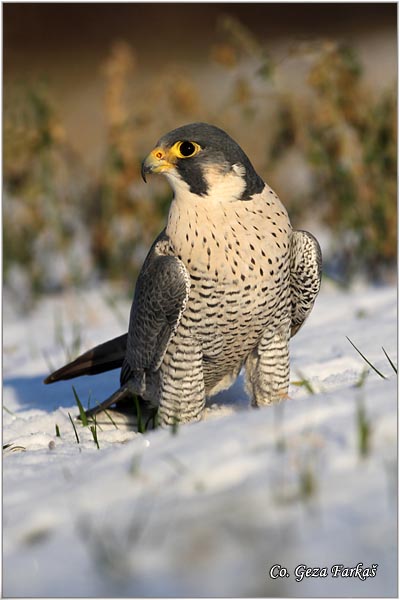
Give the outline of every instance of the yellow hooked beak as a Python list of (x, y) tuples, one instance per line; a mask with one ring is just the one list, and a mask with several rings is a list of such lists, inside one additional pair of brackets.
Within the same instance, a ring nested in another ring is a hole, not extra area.
[(142, 177), (145, 183), (146, 181), (146, 175), (152, 173), (161, 173), (168, 170), (172, 169), (175, 165), (176, 159), (176, 155), (171, 152), (171, 150), (167, 151), (161, 147), (157, 147), (150, 152), (150, 153), (142, 163), (141, 172)]

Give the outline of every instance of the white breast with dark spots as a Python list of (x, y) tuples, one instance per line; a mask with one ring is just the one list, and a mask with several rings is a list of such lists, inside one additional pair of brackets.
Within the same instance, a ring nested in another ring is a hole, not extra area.
[(183, 338), (192, 337), (199, 341), (203, 352), (206, 389), (211, 389), (224, 376), (239, 369), (266, 329), (274, 331), (289, 314), (289, 244), (291, 228), (286, 211), (275, 194), (266, 186), (264, 192), (251, 200), (220, 203), (209, 198), (193, 197), (191, 202), (174, 200), (170, 210), (167, 231), (173, 245), (174, 253), (181, 258), (189, 272), (191, 279), (190, 295), (176, 335)]

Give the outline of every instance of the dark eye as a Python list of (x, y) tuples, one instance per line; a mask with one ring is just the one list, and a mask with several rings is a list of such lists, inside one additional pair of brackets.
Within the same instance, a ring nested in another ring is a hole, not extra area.
[(180, 144), (179, 149), (180, 153), (185, 157), (189, 157), (195, 153), (196, 149), (195, 145), (191, 142), (187, 141), (185, 141)]

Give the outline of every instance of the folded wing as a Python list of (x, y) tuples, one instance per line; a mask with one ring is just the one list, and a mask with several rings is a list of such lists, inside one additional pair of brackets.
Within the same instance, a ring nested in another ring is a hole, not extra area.
[(320, 247), (318, 242), (313, 235), (306, 231), (294, 230), (291, 239), (291, 265), (290, 278), (292, 319), (291, 330), (291, 336), (295, 335), (301, 327), (309, 315), (312, 309), (320, 288), (322, 267), (322, 256)]
[(189, 295), (190, 285), (190, 279), (187, 271), (182, 261), (175, 256), (166, 254), (168, 248), (167, 237), (162, 234), (152, 248), (143, 266), (137, 282), (134, 299), (131, 310), (126, 353), (124, 362), (121, 372), (121, 386), (132, 377), (136, 377), (149, 372), (154, 372), (159, 369), (165, 354), (169, 342), (179, 323)]

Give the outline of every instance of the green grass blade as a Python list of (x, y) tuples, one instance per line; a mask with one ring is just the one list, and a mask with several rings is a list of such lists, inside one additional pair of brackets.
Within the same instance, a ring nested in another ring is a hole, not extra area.
[(145, 433), (145, 429), (143, 424), (141, 410), (139, 401), (137, 396), (135, 393), (134, 398), (134, 400), (136, 408), (137, 416), (137, 420), (138, 432), (141, 433)]
[(93, 438), (94, 441), (97, 447), (97, 449), (100, 449), (97, 433), (97, 428), (96, 415), (94, 418), (94, 425), (91, 425), (90, 428)]
[(171, 434), (174, 436), (178, 434), (180, 423), (179, 419), (175, 414), (172, 425), (170, 429), (171, 430)]
[(383, 346), (382, 349), (387, 359), (395, 373), (397, 374), (397, 368), (390, 358)]
[(363, 403), (359, 403), (357, 410), (357, 414), (356, 418), (357, 420), (358, 442), (358, 447), (360, 456), (363, 457), (367, 456), (370, 450), (372, 429), (371, 428), (371, 424), (367, 417), (365, 407)]
[(367, 378), (369, 374), (369, 370), (365, 367), (364, 367), (357, 382), (355, 383), (355, 387), (358, 388), (362, 388), (364, 385)]
[(88, 419), (78, 395), (73, 385), (72, 388), (74, 395), (79, 411), (81, 421), (83, 426), (88, 426)]
[(60, 437), (59, 438), (61, 437), (59, 428), (58, 424), (55, 424), (55, 427), (56, 437)]
[(347, 339), (354, 348), (363, 359), (379, 376), (384, 379), (387, 379), (385, 375), (384, 375), (368, 360), (356, 346), (350, 339), (347, 335), (346, 337)]
[(100, 448), (97, 435), (97, 431), (95, 427), (96, 426), (92, 426), (94, 425), (90, 426), (91, 434), (92, 432), (93, 439), (98, 449), (100, 449)]
[(119, 429), (118, 426), (107, 410), (102, 411), (104, 412), (114, 426), (117, 430)]
[(68, 415), (75, 433), (77, 443), (80, 444), (79, 436), (78, 435), (75, 424), (72, 418), (70, 413), (68, 411)]
[(315, 391), (310, 381), (298, 370), (297, 373), (298, 378), (299, 376), (299, 381), (296, 381), (292, 382), (292, 384), (300, 387), (304, 387), (310, 395), (314, 395)]
[(156, 429), (157, 426), (156, 421), (156, 417), (158, 410), (158, 408), (155, 408), (151, 413), (148, 418), (145, 424), (145, 429), (146, 431), (149, 429), (150, 423), (152, 426), (152, 430)]

